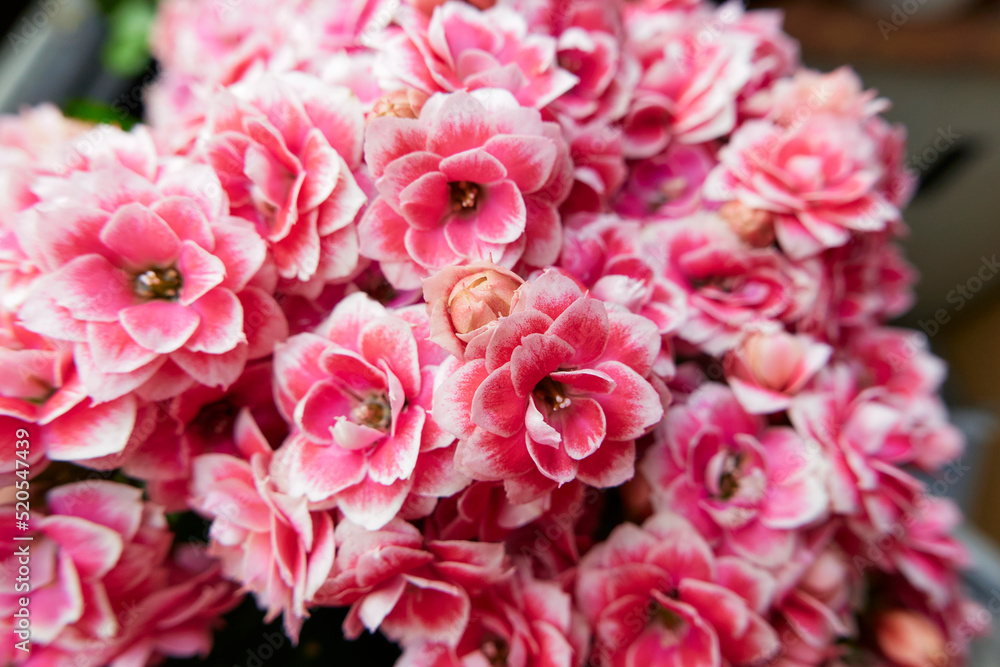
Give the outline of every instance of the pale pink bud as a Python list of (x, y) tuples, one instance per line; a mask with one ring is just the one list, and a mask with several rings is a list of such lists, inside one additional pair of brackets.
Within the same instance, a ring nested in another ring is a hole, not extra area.
[(888, 658), (901, 667), (947, 667), (951, 662), (945, 651), (945, 638), (940, 628), (924, 615), (913, 611), (897, 609), (880, 615), (876, 622), (876, 637), (879, 647)]
[(726, 359), (727, 376), (736, 395), (745, 410), (755, 414), (764, 414), (776, 412), (787, 408), (791, 397), (804, 387), (807, 383), (829, 360), (833, 350), (828, 346), (806, 335), (792, 335), (782, 330), (753, 333), (745, 339), (741, 346), (732, 352)]
[(420, 109), (425, 101), (427, 96), (417, 91), (395, 90), (384, 94), (375, 101), (371, 110), (368, 115), (368, 120), (384, 116), (411, 119), (418, 118)]
[(765, 247), (773, 244), (775, 237), (773, 221), (773, 215), (767, 211), (750, 208), (738, 200), (734, 200), (723, 205), (719, 211), (719, 215), (725, 220), (733, 231), (737, 235), (746, 243), (754, 247)]
[(498, 319), (509, 315), (515, 293), (524, 281), (514, 273), (491, 262), (483, 262), (446, 268), (424, 281), (423, 287), (430, 320), (430, 338), (457, 357), (464, 358), (466, 345), (479, 335), (490, 329)]
[(448, 306), (453, 326), (458, 334), (467, 334), (487, 325), (503, 316), (509, 316), (513, 294), (523, 282), (510, 276), (507, 272), (501, 273), (492, 269), (479, 272), (463, 279), (453, 288), (449, 297)]

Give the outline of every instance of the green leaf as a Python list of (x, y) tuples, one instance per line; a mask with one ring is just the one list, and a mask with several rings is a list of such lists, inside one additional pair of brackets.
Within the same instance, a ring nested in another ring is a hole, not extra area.
[(138, 118), (129, 114), (123, 114), (123, 111), (105, 103), (86, 99), (74, 99), (63, 103), (63, 112), (68, 117), (94, 123), (103, 123), (117, 125), (126, 130), (130, 129), (139, 122)]
[(124, 76), (134, 76), (141, 72), (148, 62), (150, 57), (148, 43), (149, 31), (155, 16), (155, 8), (153, 0), (122, 0), (111, 7), (108, 16), (110, 34), (102, 52), (102, 60), (105, 67), (111, 72)]

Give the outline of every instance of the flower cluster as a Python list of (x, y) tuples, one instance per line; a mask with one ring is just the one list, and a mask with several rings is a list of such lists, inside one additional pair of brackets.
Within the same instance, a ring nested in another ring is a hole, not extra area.
[[(960, 590), (958, 572), (968, 558), (951, 532), (961, 517), (950, 501), (929, 495), (925, 480), (960, 455), (963, 442), (938, 395), (945, 369), (918, 334), (886, 325), (909, 306), (914, 276), (896, 244), (914, 177), (904, 169), (904, 132), (879, 116), (888, 105), (846, 68), (827, 74), (804, 69), (778, 14), (692, 0), (251, 1), (240, 8), (208, 0), (161, 1), (152, 43), (162, 71), (147, 101), (148, 119), (130, 131), (73, 121), (46, 105), (0, 121), (0, 422), (30, 435), (30, 456), (11, 450), (0, 456), (2, 531), (13, 532), (17, 491), (32, 483), (31, 657), (14, 648), (8, 627), (0, 651), (4, 665), (142, 665), (209, 652), (218, 619), (246, 593), (297, 642), (303, 622), (316, 607), (348, 607), (342, 633), (379, 632), (401, 646), (400, 667), (483, 665), (773, 667), (962, 665), (970, 638), (987, 628), (981, 612)], [(205, 531), (186, 545), (166, 518), (184, 512)], [(19, 565), (7, 534), (0, 577), (16, 579)], [(0, 597), (7, 623), (21, 602), (7, 590)]]

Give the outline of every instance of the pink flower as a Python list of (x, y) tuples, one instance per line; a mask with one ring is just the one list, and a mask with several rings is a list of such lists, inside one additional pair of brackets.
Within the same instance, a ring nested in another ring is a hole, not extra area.
[(345, 636), (350, 639), (357, 638), (365, 628), (372, 632), (379, 628), (389, 638), (406, 646), (424, 642), (431, 642), (454, 646), (461, 640), (470, 618), (471, 598), (509, 574), (509, 567), (502, 545), (462, 541), (425, 541), (419, 529), (397, 518), (375, 531), (369, 531), (349, 522), (339, 523), (336, 532), (337, 545), (336, 574), (321, 591), (323, 603), (330, 606), (351, 605), (343, 627)]
[(528, 501), (576, 478), (598, 487), (616, 486), (633, 476), (634, 440), (661, 419), (662, 407), (655, 389), (645, 380), (660, 345), (654, 324), (634, 314), (609, 311), (602, 302), (584, 295), (570, 278), (551, 270), (519, 289), (513, 314), (499, 322), (478, 358), (466, 353), (467, 360), (435, 391), (434, 410), (440, 425), (460, 438), (455, 465), (477, 480), (503, 480), (509, 495), (515, 502)]
[[(417, 306), (391, 313), (362, 293), (345, 298), (315, 333), (298, 334), (277, 347), (275, 357), (276, 395), (280, 411), (294, 428), (287, 456), (290, 487), (313, 503), (333, 500), (349, 519), (374, 531), (395, 517), (411, 492), (437, 497), (455, 494), (469, 482), (464, 476), (455, 475), (447, 449), (455, 438), (439, 428), (430, 413), (438, 364), (447, 356), (437, 345), (426, 340), (429, 328), (423, 307)], [(422, 459), (437, 470), (437, 475), (414, 475)]]
[(796, 328), (801, 332), (810, 333), (823, 341), (838, 342), (847, 330), (881, 324), (906, 312), (914, 302), (912, 287), (916, 279), (916, 271), (904, 258), (901, 248), (890, 240), (887, 233), (855, 236), (844, 246), (828, 250), (817, 258), (798, 263), (816, 290), (816, 297)]
[(144, 481), (148, 496), (171, 512), (187, 510), (192, 461), (197, 457), (210, 452), (240, 456), (240, 450), (235, 440), (237, 418), (246, 408), (271, 447), (278, 447), (287, 434), (287, 426), (274, 404), (271, 382), (272, 370), (270, 361), (252, 362), (240, 377), (227, 391), (199, 385), (189, 389), (166, 404), (148, 404), (140, 408), (128, 445), (120, 456), (104, 458), (95, 462), (105, 469), (120, 467), (125, 474)]
[(470, 622), (457, 646), (427, 642), (410, 645), (395, 667), (462, 667), (466, 665), (486, 665), (500, 662), (511, 667), (575, 667), (584, 661), (589, 631), (581, 616), (573, 608), (571, 597), (554, 582), (533, 579), (527, 571), (520, 571), (513, 576), (499, 582), (471, 600)]
[(590, 295), (601, 300), (642, 316), (654, 323), (662, 337), (661, 349), (653, 368), (655, 374), (661, 378), (671, 378), (674, 372), (673, 344), (672, 339), (687, 317), (687, 296), (682, 288), (663, 278), (656, 269), (658, 259), (644, 251), (639, 223), (612, 215), (577, 215), (567, 220), (566, 238), (561, 258), (560, 265), (589, 289)]
[(583, 2), (556, 3), (550, 10), (553, 20), (552, 31), (557, 37), (557, 59), (560, 66), (577, 77), (577, 84), (553, 101), (551, 108), (558, 113), (564, 114), (584, 123), (617, 121), (625, 115), (633, 92), (640, 75), (639, 63), (624, 41), (624, 29), (620, 4), (598, 0), (587, 0)]
[(366, 134), (365, 157), (380, 196), (367, 211), (359, 226), (362, 255), (378, 260), (388, 280), (400, 290), (419, 287), (419, 279), (447, 266), (490, 259), (509, 269), (520, 260), (531, 266), (547, 266), (558, 256), (562, 233), (557, 207), (568, 195), (573, 176), (568, 150), (557, 125), (543, 122), (538, 112), (520, 107), (507, 91), (492, 89), (432, 96), (422, 108), (419, 120), (385, 117), (372, 119)]
[(272, 76), (234, 86), (216, 95), (209, 108), (207, 123), (193, 151), (214, 167), (229, 197), (232, 213), (252, 221), (259, 235), (268, 243), (281, 278), (307, 281), (315, 276), (327, 281), (348, 277), (358, 265), (357, 235), (353, 220), (368, 200), (351, 173), (360, 166), (364, 119), (362, 106), (347, 88), (324, 85), (319, 79), (302, 74), (287, 74), (281, 77)]
[(600, 212), (608, 209), (610, 203), (625, 183), (628, 172), (622, 153), (621, 131), (618, 127), (598, 122), (582, 125), (563, 120), (562, 127), (570, 147), (570, 152), (574, 167), (574, 180), (570, 194), (560, 208), (563, 217), (578, 212)]
[(855, 371), (843, 364), (836, 364), (819, 374), (808, 390), (798, 393), (787, 412), (792, 424), (802, 437), (819, 449), (830, 463), (828, 478), (832, 511), (852, 517), (851, 529), (878, 536), (892, 530), (902, 514), (908, 511), (907, 505), (917, 502), (922, 492), (922, 484), (901, 466), (916, 464), (931, 471), (961, 452), (962, 441), (960, 433), (948, 424), (938, 398), (929, 396), (925, 400), (895, 401), (878, 388), (866, 389)]
[(556, 39), (548, 35), (531, 33), (525, 19), (508, 7), (498, 6), (482, 11), (465, 2), (449, 1), (435, 8), (429, 22), (423, 14), (413, 13), (402, 16), (402, 29), (386, 33), (387, 40), (376, 62), (376, 70), (385, 88), (412, 87), (429, 95), (439, 92), (471, 91), (486, 88), (494, 88), (508, 90), (521, 106), (543, 108), (574, 86), (579, 79), (558, 65), (556, 55)]
[(642, 233), (644, 255), (663, 266), (657, 266), (657, 277), (671, 283), (685, 295), (687, 318), (678, 330), (679, 337), (712, 355), (719, 356), (740, 343), (747, 335), (774, 322), (794, 322), (810, 304), (805, 286), (807, 277), (786, 261), (780, 253), (770, 248), (752, 248), (743, 244), (719, 217), (707, 214), (700, 214), (683, 220), (647, 225)]
[[(74, 366), (72, 346), (54, 342), (32, 333), (3, 317), (0, 323), (0, 420), (11, 434), (23, 428), (30, 434), (31, 473), (41, 472), (43, 455), (48, 460), (71, 460), (86, 464), (86, 460), (123, 451), (136, 419), (136, 398), (130, 395), (96, 405), (92, 404)], [(12, 480), (18, 466), (17, 448), (9, 447), (0, 457), (0, 475)]]
[(808, 116), (816, 114), (829, 114), (858, 121), (867, 120), (887, 110), (890, 105), (887, 100), (877, 97), (877, 92), (873, 90), (865, 91), (859, 76), (849, 67), (841, 67), (831, 72), (825, 73), (803, 68), (791, 77), (777, 81), (769, 93), (772, 102), (767, 116), (783, 127), (790, 127), (802, 122)]
[(706, 8), (654, 10), (636, 8), (626, 13), (626, 27), (642, 68), (642, 73), (628, 113), (624, 119), (626, 156), (633, 158), (650, 158), (663, 151), (672, 139), (687, 144), (697, 144), (722, 137), (733, 131), (737, 120), (737, 99), (754, 75), (754, 56), (758, 43), (757, 36), (732, 29), (738, 10), (729, 5), (712, 11)]
[(723, 362), (729, 383), (736, 397), (747, 412), (754, 414), (768, 414), (787, 409), (791, 402), (791, 397), (805, 386), (808, 381), (828, 362), (833, 351), (829, 346), (815, 341), (810, 336), (789, 334), (782, 330), (757, 332), (746, 338), (739, 347), (727, 354)]
[[(265, 259), (265, 246), (245, 221), (227, 215), (227, 201), (210, 169), (180, 161), (167, 161), (144, 177), (122, 166), (102, 167), (61, 178), (43, 178), (35, 189), (44, 195), (19, 231), (23, 247), (46, 273), (33, 284), (32, 297), (18, 313), (26, 329), (73, 344), (75, 366), (86, 392), (96, 402), (108, 402), (134, 391), (149, 399), (170, 398), (196, 383), (225, 387), (236, 381), (248, 358), (266, 355), (285, 330), (279, 308), (270, 295), (248, 284)], [(263, 317), (268, 326), (247, 326)]]
[(669, 409), (658, 435), (657, 442), (646, 454), (641, 465), (642, 472), (653, 486), (653, 504), (658, 509), (669, 508), (687, 517), (710, 543), (730, 549), (741, 556), (769, 567), (777, 566), (789, 558), (795, 545), (796, 531), (823, 517), (829, 502), (823, 483), (824, 460), (807, 449), (792, 429), (785, 427), (765, 428), (762, 420), (744, 412), (732, 391), (724, 385), (708, 383), (696, 390), (685, 403)]
[(247, 410), (237, 420), (235, 437), (240, 456), (212, 453), (194, 459), (189, 502), (192, 508), (212, 520), (209, 553), (220, 559), (225, 576), (254, 592), (260, 606), (267, 610), (267, 623), (283, 613), (285, 632), (296, 641), (309, 604), (332, 571), (335, 556), (334, 523), (330, 511), (310, 511), (306, 497), (291, 494), (284, 472), (286, 463), (273, 452)]
[(782, 650), (775, 667), (818, 667), (844, 655), (845, 649), (837, 640), (858, 636), (853, 606), (861, 591), (861, 572), (853, 567), (848, 556), (834, 544), (829, 544), (820, 551), (808, 553), (806, 565), (792, 589), (776, 601), (772, 622), (782, 639)]
[(595, 633), (590, 663), (603, 666), (639, 667), (643, 665), (662, 665), (671, 667), (710, 666), (730, 664), (736, 667), (763, 664), (781, 648), (775, 630), (760, 616), (770, 607), (775, 581), (762, 570), (731, 556), (714, 557), (711, 549), (691, 524), (675, 514), (661, 513), (649, 518), (641, 527), (626, 523), (613, 530), (607, 541), (593, 548), (581, 561), (575, 597)]
[(716, 163), (710, 146), (672, 143), (666, 150), (651, 158), (632, 163), (628, 180), (615, 205), (615, 210), (620, 214), (640, 218), (652, 216), (659, 218), (682, 218), (693, 214), (704, 207), (701, 191), (705, 179)]
[(14, 613), (20, 606), (19, 597), (29, 597), (31, 646), (29, 664), (96, 667), (125, 661), (137, 665), (155, 664), (167, 657), (207, 656), (212, 644), (212, 631), (220, 616), (240, 602), (236, 587), (220, 579), (217, 564), (194, 553), (179, 550), (172, 559), (170, 553), (172, 538), (162, 508), (143, 502), (141, 489), (102, 480), (91, 480), (57, 487), (46, 494), (46, 515), (34, 514), (30, 521), (35, 531), (31, 542), (13, 542), (14, 507), (4, 510), (5, 534), (2, 567), (4, 576), (14, 582), (20, 565), (15, 545), (30, 544), (30, 587), (18, 593), (12, 587), (0, 594), (5, 639), (0, 646), (0, 658), (7, 664), (22, 664), (28, 655), (15, 649)]
[(525, 282), (514, 273), (490, 262), (476, 262), (462, 266), (446, 268), (424, 281), (424, 296), (430, 321), (430, 339), (458, 358), (464, 358), (466, 346), (482, 335), (489, 335), (500, 319), (509, 315), (515, 292)]
[(843, 246), (853, 233), (882, 231), (900, 215), (896, 206), (881, 195), (878, 186), (886, 174), (878, 154), (879, 148), (857, 120), (824, 115), (811, 115), (788, 129), (767, 121), (750, 121), (740, 127), (719, 154), (720, 164), (709, 176), (705, 186), (706, 197), (719, 201), (739, 200), (749, 207), (774, 212), (776, 237), (783, 250), (794, 259), (814, 255), (826, 248)]

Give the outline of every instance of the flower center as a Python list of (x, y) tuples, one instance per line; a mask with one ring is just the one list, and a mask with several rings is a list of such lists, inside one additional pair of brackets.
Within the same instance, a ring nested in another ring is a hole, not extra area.
[(222, 437), (232, 434), (239, 409), (236, 405), (228, 401), (220, 401), (203, 406), (192, 423), (199, 429), (204, 439), (210, 442)]
[(544, 377), (536, 386), (534, 390), (535, 397), (540, 399), (545, 402), (551, 412), (566, 408), (571, 404), (571, 400), (566, 395), (566, 389), (563, 385), (553, 380), (549, 377)]
[(483, 654), (491, 665), (498, 667), (507, 665), (508, 656), (510, 651), (509, 646), (505, 640), (499, 637), (491, 636), (483, 641), (481, 648)]
[(477, 208), (481, 192), (481, 188), (478, 184), (465, 181), (449, 182), (450, 190), (450, 199), (452, 211), (457, 213), (471, 211)]
[(166, 268), (155, 268), (144, 271), (134, 278), (134, 292), (142, 298), (152, 299), (177, 300), (182, 284), (182, 277), (178, 270), (173, 267)]
[(391, 422), (391, 408), (385, 394), (368, 396), (351, 410), (350, 419), (355, 423), (382, 431), (387, 431)]
[(736, 453), (727, 457), (722, 471), (720, 477), (719, 483), (720, 497), (724, 500), (729, 500), (735, 495), (739, 488), (739, 474), (744, 458), (743, 453)]

